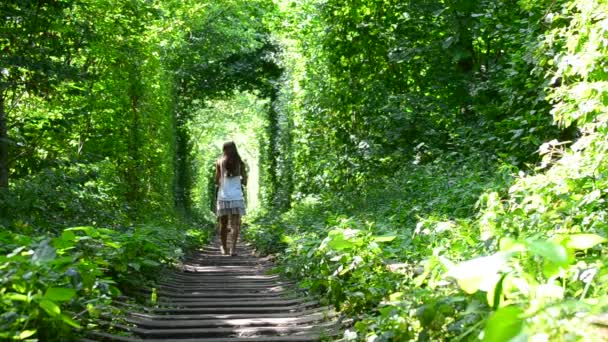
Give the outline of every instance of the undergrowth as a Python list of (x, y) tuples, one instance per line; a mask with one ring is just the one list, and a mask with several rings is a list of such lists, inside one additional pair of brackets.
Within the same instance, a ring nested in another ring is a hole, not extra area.
[(590, 150), (576, 165), (568, 153), (546, 173), (515, 174), (512, 167), (488, 168), (488, 163), (460, 161), (444, 158), (427, 165), (408, 165), (396, 176), (385, 179), (361, 191), (319, 198), (307, 198), (280, 216), (262, 215), (246, 233), (246, 237), (255, 243), (261, 253), (277, 253), (281, 272), (300, 281), (301, 287), (323, 298), (356, 322), (344, 333), (345, 340), (400, 341), (469, 340), (506, 341), (516, 338), (523, 340), (591, 340), (599, 338), (593, 322), (607, 305), (604, 237), (608, 234), (603, 218), (606, 210), (603, 194), (606, 170), (603, 151)]
[(76, 339), (82, 328), (96, 327), (102, 316), (117, 311), (111, 302), (122, 294), (137, 296), (139, 289), (153, 281), (160, 270), (179, 261), (186, 251), (206, 243), (211, 233), (205, 223), (177, 219), (168, 212), (140, 212), (135, 221), (129, 217), (127, 207), (117, 207), (115, 195), (118, 191), (107, 174), (100, 176), (104, 169), (93, 165), (65, 170), (52, 170), (14, 183), (10, 193), (4, 192), (2, 199), (3, 216), (0, 226), (0, 340), (13, 340), (63, 341)]

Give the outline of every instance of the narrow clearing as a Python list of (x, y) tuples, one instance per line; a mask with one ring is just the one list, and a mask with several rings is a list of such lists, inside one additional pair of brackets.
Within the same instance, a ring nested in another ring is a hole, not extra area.
[(266, 259), (253, 256), (251, 247), (241, 243), (237, 246), (238, 256), (233, 257), (220, 255), (218, 240), (211, 246), (207, 246), (186, 258), (180, 270), (174, 270), (166, 273), (156, 287), (158, 299), (156, 306), (131, 309), (124, 324), (112, 324), (112, 328), (134, 335), (127, 337), (100, 331), (90, 331), (85, 341), (220, 341), (316, 341), (336, 335), (339, 330), (333, 312), (326, 307), (321, 307), (317, 301), (299, 295), (295, 283), (282, 281), (278, 276), (268, 274), (272, 264)]

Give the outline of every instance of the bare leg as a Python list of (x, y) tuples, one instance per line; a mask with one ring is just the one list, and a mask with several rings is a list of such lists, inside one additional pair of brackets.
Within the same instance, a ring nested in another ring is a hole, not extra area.
[(232, 242), (231, 255), (235, 257), (236, 253), (237, 243), (240, 231), (241, 221), (241, 216), (237, 214), (238, 215), (230, 215), (230, 223), (232, 231)]
[(226, 215), (219, 217), (220, 223), (220, 232), (221, 246), (221, 250), (222, 254), (227, 254), (228, 250), (227, 246), (228, 228), (228, 221), (229, 217)]

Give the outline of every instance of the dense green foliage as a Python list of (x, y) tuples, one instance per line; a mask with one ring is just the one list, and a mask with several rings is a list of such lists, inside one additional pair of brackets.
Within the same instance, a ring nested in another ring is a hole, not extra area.
[(99, 319), (111, 320), (110, 313), (119, 311), (112, 306), (112, 299), (122, 293), (130, 293), (142, 286), (164, 265), (176, 262), (183, 254), (182, 248), (189, 249), (204, 243), (208, 236), (196, 229), (175, 223), (170, 226), (149, 225), (132, 227), (119, 230), (86, 226), (65, 229), (55, 237), (36, 237), (5, 231), (0, 234), (0, 241), (2, 245), (0, 291), (2, 312), (0, 339), (17, 339), (36, 338), (43, 340), (63, 340), (76, 338), (70, 327), (82, 328), (87, 325), (99, 325)]
[(210, 235), (213, 196), (213, 164), (224, 141), (235, 140), (250, 170), (248, 204), (259, 209), (244, 234), (261, 252), (277, 254), (280, 270), (347, 316), (346, 340), (387, 341), (415, 340), (562, 341), (602, 339), (602, 314), (608, 306), (606, 256), (606, 206), (608, 135), (608, 4), (603, 0), (556, 0), (526, 1), (455, 0), (433, 1), (258, 0), (194, 1), (94, 0), (37, 2), (13, 0), (0, 3), (0, 185), (0, 295), (2, 338), (22, 339), (73, 336), (71, 328), (106, 319), (102, 314), (119, 291), (128, 293)]
[[(201, 188), (207, 187), (208, 164), (219, 152), (216, 140), (227, 138), (226, 132), (202, 125), (214, 99), (246, 98), (240, 106), (262, 123), (249, 129), (250, 135), (264, 123), (264, 100), (234, 92), (238, 90), (264, 92), (266, 98), (273, 91), (269, 80), (279, 70), (267, 55), (273, 50), (263, 16), (273, 8), (269, 1), (147, 1), (139, 0), (27, 1), (13, 0), (0, 3), (0, 234), (0, 339), (73, 340), (72, 327), (95, 326), (99, 320), (111, 320), (112, 301), (119, 293), (138, 295), (137, 289), (156, 276), (160, 268), (176, 263), (185, 251), (203, 244), (212, 233), (207, 194), (201, 198)], [(244, 116), (236, 128), (249, 124)], [(224, 122), (218, 113), (215, 123)], [(257, 109), (246, 108), (254, 102)]]
[(280, 23), (284, 43), (287, 66), (281, 110), (290, 123), (280, 128), (278, 134), (290, 134), (280, 150), (286, 151), (278, 168), (285, 177), (279, 181), (295, 189), (285, 194), (294, 205), (281, 215), (271, 211), (259, 217), (246, 236), (265, 253), (278, 253), (283, 271), (354, 319), (344, 338), (370, 341), (433, 340), (540, 341), (603, 340), (601, 314), (608, 304), (606, 281), (606, 138), (608, 38), (606, 1), (581, 0), (565, 1), (319, 1), (283, 2), (281, 8), (286, 19)]

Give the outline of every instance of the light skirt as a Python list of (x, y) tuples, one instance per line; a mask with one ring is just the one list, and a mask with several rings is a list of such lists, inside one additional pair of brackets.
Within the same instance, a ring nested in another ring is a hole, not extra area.
[(244, 200), (239, 200), (229, 201), (217, 200), (217, 211), (216, 213), (218, 217), (222, 216), (231, 215), (239, 215), (243, 216), (246, 215), (245, 203)]

